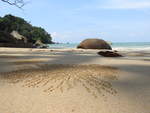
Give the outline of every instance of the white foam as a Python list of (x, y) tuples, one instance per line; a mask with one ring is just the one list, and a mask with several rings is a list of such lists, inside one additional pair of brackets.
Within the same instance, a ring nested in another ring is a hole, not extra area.
[(150, 51), (150, 47), (114, 47), (113, 50), (124, 51)]

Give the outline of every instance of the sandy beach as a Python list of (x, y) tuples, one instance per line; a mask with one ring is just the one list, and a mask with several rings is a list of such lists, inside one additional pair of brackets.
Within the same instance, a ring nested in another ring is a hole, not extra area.
[(0, 113), (150, 113), (150, 51), (119, 51), (124, 57), (113, 58), (109, 58), (103, 57), (97, 54), (98, 50), (66, 49), (34, 49), (12, 48), (0, 48)]

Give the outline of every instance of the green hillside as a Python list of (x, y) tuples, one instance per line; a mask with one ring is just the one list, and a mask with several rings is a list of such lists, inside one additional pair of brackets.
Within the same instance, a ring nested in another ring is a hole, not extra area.
[(40, 41), (46, 44), (50, 44), (52, 43), (52, 39), (51, 35), (42, 28), (40, 27), (33, 26), (29, 23), (23, 19), (22, 18), (10, 15), (7, 15), (3, 17), (0, 17), (0, 30), (1, 32), (10, 33), (13, 31), (18, 31), (18, 33), (24, 36), (28, 39), (28, 42), (33, 43), (34, 43), (38, 40), (42, 40)]

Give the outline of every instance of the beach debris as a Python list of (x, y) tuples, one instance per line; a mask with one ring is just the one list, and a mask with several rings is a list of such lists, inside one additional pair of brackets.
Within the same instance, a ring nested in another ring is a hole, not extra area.
[(101, 39), (86, 39), (80, 43), (77, 47), (77, 48), (86, 49), (105, 49), (112, 50), (111, 46), (105, 41)]
[(101, 51), (97, 53), (100, 55), (106, 57), (124, 57), (122, 55), (114, 51)]

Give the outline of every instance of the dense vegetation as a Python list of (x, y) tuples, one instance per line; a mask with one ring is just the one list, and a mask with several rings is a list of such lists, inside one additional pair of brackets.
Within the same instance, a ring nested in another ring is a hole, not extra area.
[(3, 17), (0, 17), (0, 31), (7, 33), (10, 33), (15, 30), (16, 31), (20, 32), (18, 33), (20, 34), (26, 37), (27, 37), (28, 41), (32, 43), (34, 43), (38, 40), (42, 40), (40, 41), (46, 44), (51, 43), (52, 43), (52, 39), (51, 35), (46, 32), (43, 28), (39, 27), (32, 26), (32, 25), (23, 19), (19, 17), (16, 17), (11, 15), (7, 15)]

